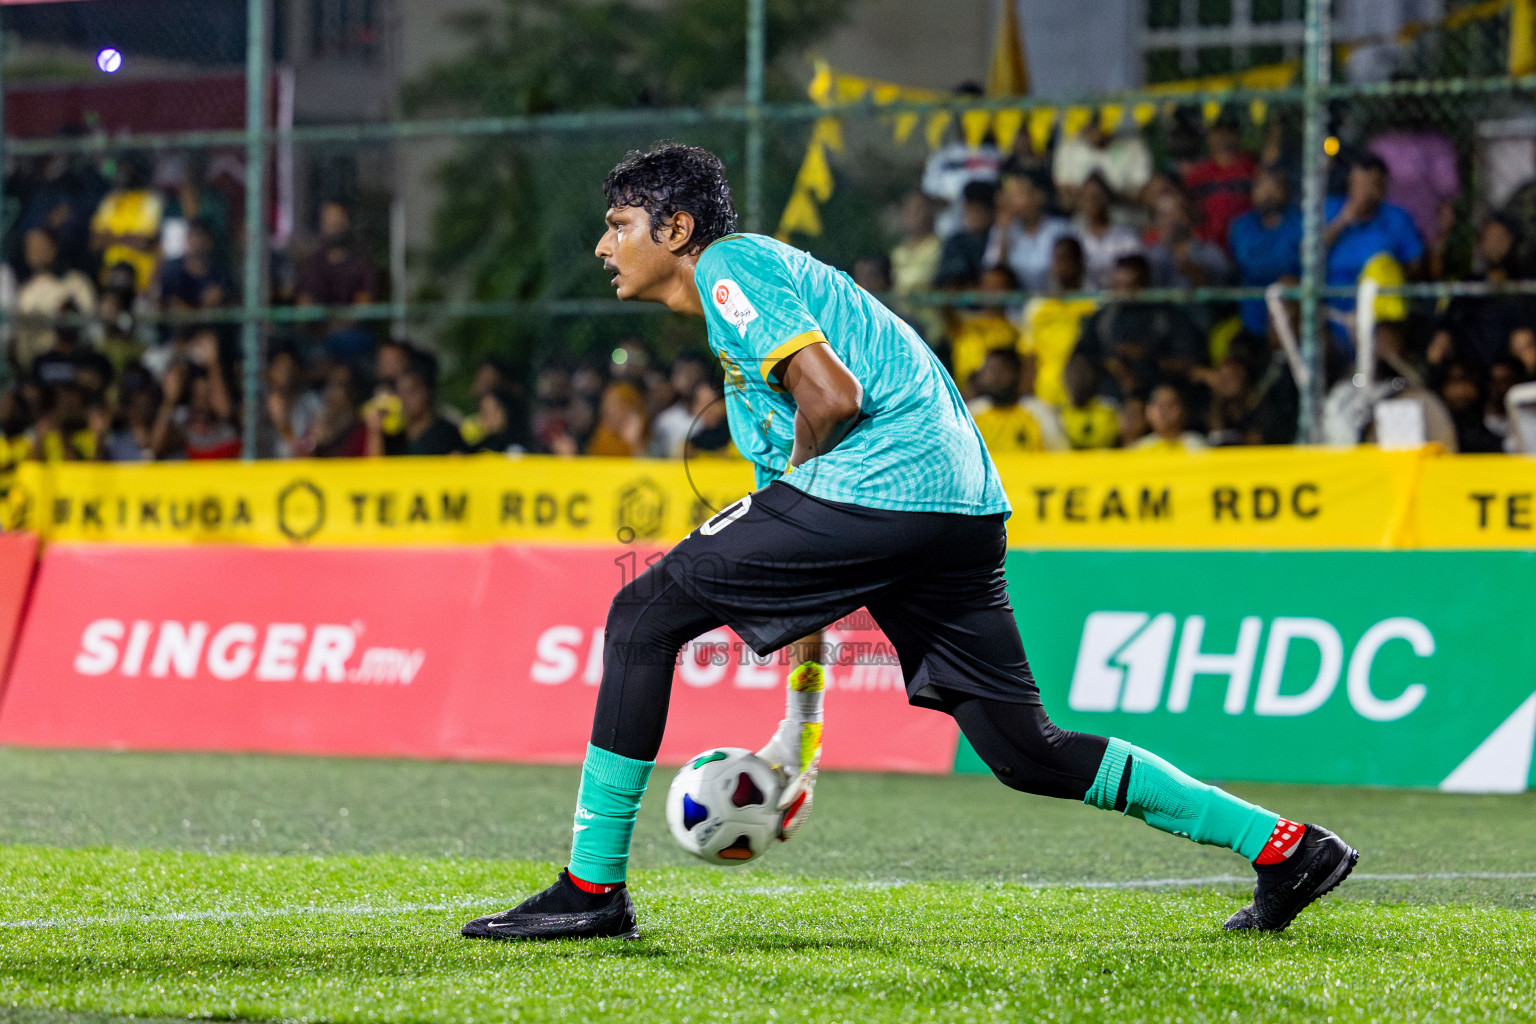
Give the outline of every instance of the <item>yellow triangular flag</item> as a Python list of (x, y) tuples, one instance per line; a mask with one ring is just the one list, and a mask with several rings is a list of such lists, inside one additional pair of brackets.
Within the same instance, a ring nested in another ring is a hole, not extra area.
[(1063, 133), (1067, 136), (1077, 136), (1089, 124), (1093, 116), (1092, 108), (1082, 107), (1068, 107), (1064, 113), (1062, 123)]
[(979, 148), (985, 139), (991, 126), (992, 116), (991, 111), (981, 110), (972, 110), (961, 113), (961, 121), (963, 132), (967, 145), (974, 149)]
[(793, 193), (782, 214), (778, 229), (777, 236), (786, 241), (793, 232), (815, 236), (821, 235), (823, 228), (818, 207), (808, 194), (797, 190)]
[(830, 67), (825, 61), (815, 61), (815, 74), (808, 88), (808, 95), (816, 103), (823, 106), (828, 105), (831, 99), (834, 77)]
[(1510, 13), (1509, 30), (1508, 73), (1513, 76), (1522, 76), (1536, 73), (1536, 0), (1513, 0)]
[(1099, 127), (1105, 134), (1112, 134), (1118, 129), (1123, 119), (1124, 113), (1123, 106), (1116, 104), (1107, 104), (1099, 109)]
[(833, 187), (832, 173), (824, 149), (819, 143), (813, 142), (808, 148), (796, 178), (794, 186), (795, 191), (804, 191), (809, 193), (822, 203), (830, 198)]
[(985, 93), (992, 97), (1024, 96), (1028, 94), (1030, 87), (1028, 68), (1016, 6), (1017, 0), (1002, 0)]
[(838, 104), (852, 104), (857, 103), (865, 97), (869, 90), (869, 81), (853, 76), (839, 74), (836, 78), (835, 87), (836, 100)]
[(831, 117), (822, 117), (815, 122), (812, 135), (812, 144), (818, 143), (825, 146), (833, 152), (842, 152), (844, 148), (844, 139), (841, 121), (837, 118)]
[(1006, 109), (996, 112), (993, 118), (993, 132), (998, 148), (1005, 154), (1012, 152), (1016, 138), (1023, 126), (1026, 112), (1018, 109)]
[(1036, 108), (1028, 113), (1028, 130), (1033, 152), (1037, 154), (1043, 154), (1047, 152), (1057, 116), (1057, 110), (1053, 108)]
[(903, 113), (896, 116), (894, 127), (894, 140), (899, 144), (903, 144), (909, 141), (919, 122), (919, 115), (915, 113)]
[(1267, 122), (1268, 102), (1262, 99), (1255, 99), (1250, 101), (1249, 108), (1249, 114), (1252, 121), (1255, 125), (1262, 126)]
[(1138, 103), (1133, 106), (1131, 110), (1132, 121), (1139, 127), (1144, 127), (1156, 117), (1157, 111), (1156, 105), (1152, 103)]
[(1222, 104), (1218, 101), (1210, 100), (1203, 103), (1202, 112), (1205, 124), (1208, 126), (1216, 121), (1221, 114)]
[(938, 149), (943, 143), (945, 134), (952, 119), (952, 115), (946, 111), (929, 116), (926, 126), (926, 138), (930, 149)]

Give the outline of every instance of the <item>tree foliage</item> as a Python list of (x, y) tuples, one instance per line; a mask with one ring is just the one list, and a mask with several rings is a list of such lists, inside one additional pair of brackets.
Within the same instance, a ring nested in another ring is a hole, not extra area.
[[(476, 118), (642, 108), (703, 107), (741, 94), (745, 76), (746, 3), (742, 0), (499, 0), (490, 10), (449, 16), (449, 25), (465, 44), (459, 56), (428, 69), (404, 88), (403, 104), (412, 116)], [(674, 130), (627, 129), (466, 138), (435, 171), (439, 195), (424, 263), (427, 297), (522, 299), (604, 297), (607, 285), (591, 254), (602, 214), (601, 178), (626, 150), (666, 137), (714, 147), (733, 168), (744, 144), (740, 124), (687, 122), (681, 119)], [(468, 320), (448, 324), (437, 340), (463, 366), (490, 352), (520, 364), (551, 354), (550, 348), (578, 349), (655, 320), (639, 313), (602, 323)], [(770, 96), (793, 96), (796, 86), (779, 62), (842, 21), (855, 0), (768, 0), (766, 33)]]

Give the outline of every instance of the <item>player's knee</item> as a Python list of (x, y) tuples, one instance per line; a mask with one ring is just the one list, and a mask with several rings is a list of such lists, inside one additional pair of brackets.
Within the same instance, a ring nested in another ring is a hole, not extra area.
[(1032, 792), (1031, 780), (1033, 775), (1024, 766), (1002, 761), (987, 764), (995, 778), (1005, 786), (1020, 792)]
[(605, 626), (605, 649), (629, 664), (658, 663), (657, 659), (674, 660), (678, 650), (693, 634), (684, 635), (691, 627), (671, 613), (667, 597), (673, 588), (657, 585), (659, 581), (653, 572), (648, 572), (624, 586), (611, 602)]

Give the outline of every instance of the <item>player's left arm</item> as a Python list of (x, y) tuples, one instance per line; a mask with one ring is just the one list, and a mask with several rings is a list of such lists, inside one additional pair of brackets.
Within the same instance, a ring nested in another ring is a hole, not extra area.
[(849, 432), (859, 417), (863, 400), (863, 386), (827, 343), (823, 341), (805, 346), (779, 362), (771, 373), (792, 396), (796, 405), (793, 448), (790, 463), (796, 466), (832, 450)]

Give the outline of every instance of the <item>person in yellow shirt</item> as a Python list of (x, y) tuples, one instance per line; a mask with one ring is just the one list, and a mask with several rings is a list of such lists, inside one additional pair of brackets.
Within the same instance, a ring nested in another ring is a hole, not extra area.
[(1185, 429), (1187, 418), (1187, 404), (1179, 387), (1173, 383), (1163, 382), (1153, 388), (1145, 407), (1145, 417), (1152, 432), (1129, 445), (1134, 449), (1145, 450), (1190, 452), (1204, 450), (1208, 445), (1203, 435)]
[[(1020, 339), (1019, 329), (1010, 321), (1002, 305), (969, 310), (963, 309), (951, 311), (952, 321), (950, 336), (952, 372), (963, 393), (968, 393), (969, 380), (980, 368), (988, 353), (997, 348), (1016, 348)], [(983, 271), (977, 291), (993, 294), (1004, 294), (1017, 290), (1017, 280), (1010, 267), (999, 265)]]
[(890, 252), (891, 273), (892, 309), (915, 324), (920, 333), (931, 345), (936, 343), (943, 332), (943, 319), (938, 310), (931, 307), (919, 308), (904, 300), (905, 296), (930, 290), (934, 287), (943, 243), (935, 231), (935, 213), (933, 201), (920, 191), (913, 191), (903, 199), (900, 212), (903, 238)]
[(1021, 355), (1036, 359), (1036, 391), (1040, 399), (1057, 408), (1066, 404), (1068, 397), (1064, 379), (1066, 365), (1077, 343), (1083, 321), (1095, 311), (1097, 305), (1092, 299), (1065, 299), (1061, 295), (1081, 290), (1084, 282), (1083, 246), (1075, 236), (1064, 236), (1056, 241), (1052, 249), (1051, 276), (1053, 295), (1031, 299), (1023, 311), (1019, 350)]
[(0, 394), (0, 506), (4, 505), (14, 481), (18, 465), (32, 457), (33, 441), (31, 432), (32, 420), (31, 408), (26, 398), (18, 387)]
[(150, 187), (150, 166), (146, 157), (139, 153), (128, 153), (119, 162), (116, 187), (103, 198), (92, 219), (92, 249), (101, 254), (101, 281), (106, 284), (112, 268), (125, 263), (133, 270), (135, 290), (142, 293), (154, 279), (158, 258), (158, 242), (163, 214), (163, 201)]
[(1077, 450), (1112, 448), (1118, 445), (1120, 438), (1120, 410), (1117, 404), (1099, 394), (1100, 378), (1093, 360), (1082, 353), (1074, 353), (1066, 366), (1065, 379), (1069, 400), (1060, 410), (1060, 419), (1064, 433), (1071, 448)]
[(1054, 409), (1033, 395), (1034, 368), (1032, 359), (1023, 359), (1013, 348), (1000, 348), (987, 353), (982, 366), (974, 377), (978, 395), (969, 406), (987, 449), (994, 454), (1014, 452), (1062, 451), (1069, 447)]

